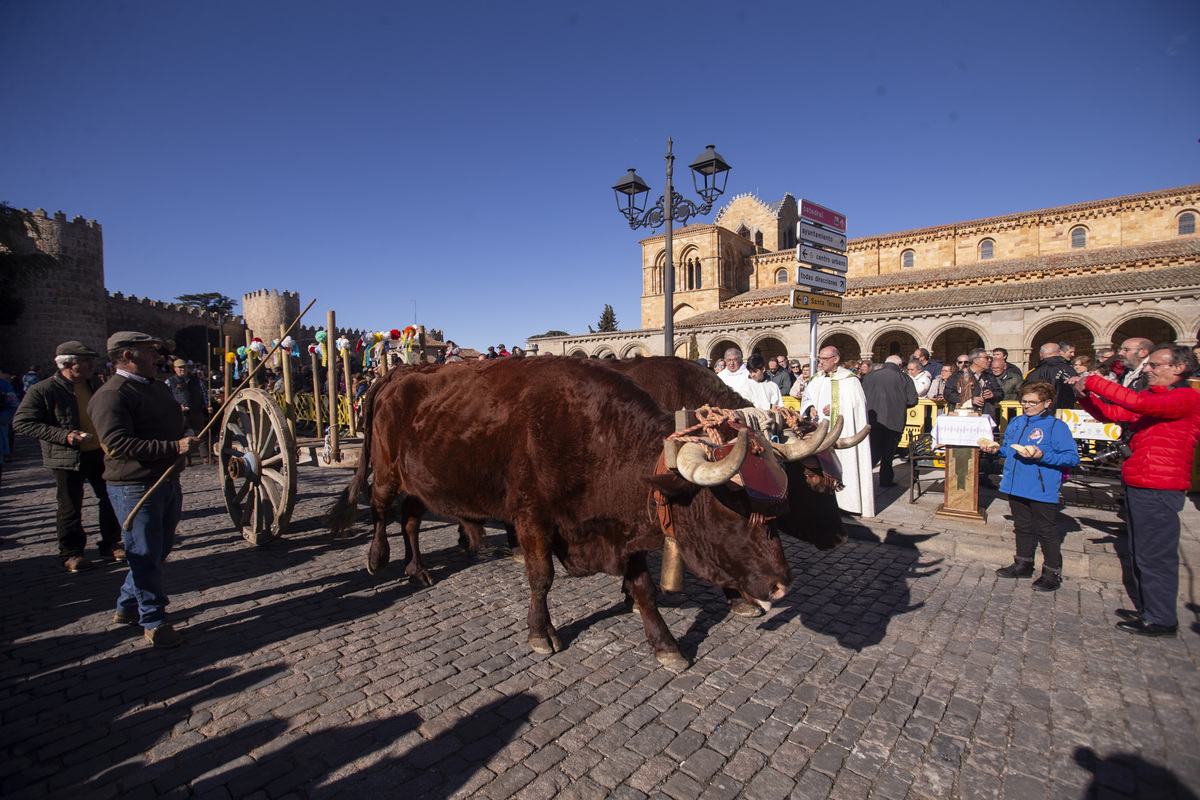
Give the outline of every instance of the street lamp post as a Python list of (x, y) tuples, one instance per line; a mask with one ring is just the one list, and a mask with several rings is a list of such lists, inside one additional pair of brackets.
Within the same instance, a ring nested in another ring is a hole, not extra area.
[(697, 206), (674, 191), (672, 182), (674, 157), (672, 151), (673, 141), (668, 137), (666, 160), (666, 183), (663, 195), (652, 209), (646, 210), (645, 205), (650, 189), (632, 168), (613, 188), (620, 212), (625, 216), (631, 228), (649, 227), (653, 230), (666, 223), (664, 235), (665, 257), (663, 284), (664, 296), (664, 355), (674, 355), (673, 327), (673, 305), (674, 273), (672, 236), (674, 221), (684, 225), (692, 217), (709, 213), (715, 200), (724, 193), (729, 167), (711, 144), (690, 166), (695, 191), (704, 201), (703, 205)]

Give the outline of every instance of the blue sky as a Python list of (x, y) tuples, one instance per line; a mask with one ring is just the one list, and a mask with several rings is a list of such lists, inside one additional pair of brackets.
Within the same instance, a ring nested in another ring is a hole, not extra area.
[(289, 289), (317, 302), (306, 323), (320, 324), (331, 308), (342, 325), (384, 330), (418, 321), (469, 347), (516, 343), (552, 328), (585, 333), (610, 302), (623, 329), (640, 327), (640, 238), (618, 214), (611, 187), (631, 166), (660, 193), (667, 135), (675, 140), (677, 186), (692, 190), (686, 167), (709, 143), (732, 165), (726, 197), (750, 191), (770, 203), (789, 191), (847, 214), (850, 236), (864, 236), (1200, 183), (1200, 5), (1193, 0), (973, 3), (729, 3), (375, 2), (74, 2), (9, 0), (0, 15), (2, 201), (97, 219), (104, 227), (107, 289), (159, 299), (211, 290), (235, 297), (262, 288)]

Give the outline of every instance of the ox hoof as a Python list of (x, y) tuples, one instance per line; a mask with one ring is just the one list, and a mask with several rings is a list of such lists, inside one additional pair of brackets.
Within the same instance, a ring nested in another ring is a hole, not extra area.
[(748, 618), (756, 618), (761, 616), (765, 613), (762, 608), (741, 598), (733, 602), (731, 610), (736, 615)]
[(515, 563), (521, 564), (525, 564), (525, 557), (523, 551), (518, 548), (512, 550), (512, 558)]
[(530, 635), (529, 642), (532, 649), (539, 654), (548, 655), (561, 651), (563, 648), (560, 640), (557, 634), (552, 634), (548, 637), (536, 636)]
[(434, 581), (427, 571), (423, 570), (407, 575), (411, 581), (419, 584), (426, 588), (430, 588), (434, 585)]
[(655, 654), (658, 661), (662, 666), (674, 671), (682, 671), (690, 668), (690, 661), (678, 652), (662, 652)]
[(373, 576), (377, 575), (385, 571), (388, 565), (388, 562), (379, 563), (375, 563), (370, 560), (369, 559), (367, 565), (368, 573)]

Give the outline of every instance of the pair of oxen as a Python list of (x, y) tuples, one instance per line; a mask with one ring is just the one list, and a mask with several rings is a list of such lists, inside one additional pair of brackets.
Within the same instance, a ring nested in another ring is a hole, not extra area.
[[(604, 573), (622, 577), (625, 594), (640, 613), (647, 639), (660, 663), (676, 670), (689, 665), (657, 608), (657, 590), (646, 559), (671, 534), (687, 567), (697, 576), (724, 589), (730, 600), (767, 609), (787, 592), (793, 578), (777, 533), (793, 535), (827, 551), (846, 541), (838, 506), (814, 456), (835, 447), (852, 446), (862, 439), (838, 440), (841, 424), (783, 428), (783, 443), (772, 444), (758, 432), (764, 417), (708, 370), (688, 360), (665, 357), (603, 360), (545, 357), (395, 368), (373, 386), (366, 396), (363, 453), (353, 480), (331, 508), (327, 520), (333, 535), (345, 535), (354, 521), (356, 504), (373, 471), (369, 494), (374, 533), (367, 564), (373, 574), (387, 566), (390, 552), (386, 532), (389, 509), (402, 492), (407, 574), (429, 581), (420, 560), (417, 532), (425, 510), (464, 521), (476, 539), (483, 520), (498, 519), (516, 533), (530, 586), (529, 641), (535, 652), (550, 653), (563, 648), (548, 612), (547, 598), (554, 576), (553, 555), (573, 577)], [(677, 430), (672, 409), (705, 407), (732, 409), (749, 424), (724, 423), (721, 449), (690, 441), (665, 458), (665, 441)], [(786, 495), (764, 505), (738, 476), (749, 459), (760, 459), (758, 466), (785, 477)]]

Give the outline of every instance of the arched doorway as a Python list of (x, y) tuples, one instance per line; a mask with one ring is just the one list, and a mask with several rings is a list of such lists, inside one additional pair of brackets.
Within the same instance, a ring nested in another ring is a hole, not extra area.
[(1076, 346), (1075, 355), (1094, 356), (1094, 338), (1090, 330), (1085, 326), (1074, 320), (1064, 320), (1047, 325), (1036, 332), (1030, 344), (1029, 369), (1034, 367), (1041, 361), (1039, 351), (1042, 345), (1052, 342), (1070, 342)]
[(787, 348), (781, 341), (773, 337), (767, 337), (760, 340), (752, 346), (752, 351), (758, 351), (768, 362), (778, 356), (787, 356)]
[(1178, 334), (1171, 325), (1160, 319), (1152, 317), (1139, 317), (1127, 321), (1119, 326), (1114, 333), (1112, 341), (1114, 349), (1119, 348), (1121, 343), (1126, 339), (1136, 337), (1148, 339), (1155, 344), (1176, 342)]
[[(740, 345), (730, 340), (721, 340), (710, 347), (709, 357), (710, 364), (718, 360), (723, 360), (725, 352), (730, 348), (734, 348), (741, 349)], [(743, 360), (745, 355), (743, 352)]]
[(918, 346), (916, 339), (910, 334), (904, 331), (888, 331), (881, 335), (874, 343), (871, 352), (873, 362), (880, 363), (886, 360), (890, 355), (900, 355), (906, 363)]
[(861, 356), (861, 346), (852, 336), (842, 333), (838, 333), (819, 339), (820, 346), (817, 350), (832, 346), (837, 348), (841, 355), (842, 362), (849, 360), (858, 360)]
[(945, 364), (954, 364), (957, 356), (961, 354), (969, 353), (970, 350), (985, 346), (978, 332), (972, 329), (964, 327), (954, 327), (946, 330), (935, 339), (931, 348), (933, 358), (941, 361)]
[(569, 355), (574, 357), (587, 358), (587, 354), (581, 349), (574, 349)]

